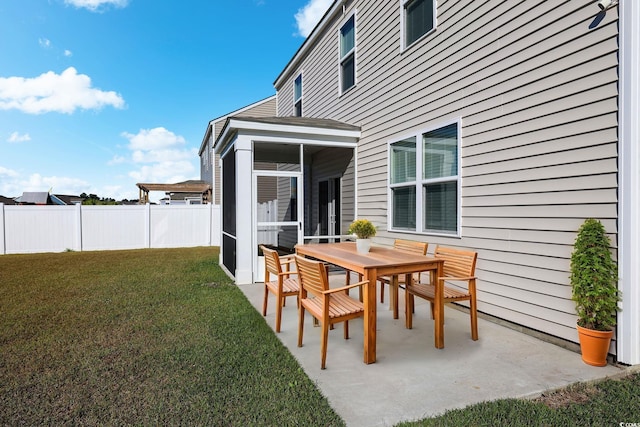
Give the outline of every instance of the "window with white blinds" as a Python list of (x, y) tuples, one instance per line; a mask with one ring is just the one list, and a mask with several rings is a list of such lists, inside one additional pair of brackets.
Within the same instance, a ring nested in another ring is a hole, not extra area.
[(302, 84), (302, 73), (294, 80), (294, 116), (301, 117), (302, 115), (302, 89), (303, 91)]
[(402, 18), (403, 44), (403, 48), (407, 48), (435, 28), (436, 4), (436, 0), (402, 0), (401, 4), (402, 10), (401, 16)]
[(459, 150), (459, 123), (453, 123), (440, 128), (419, 132), (414, 136), (390, 143), (389, 150), (389, 193), (391, 210), (390, 225), (391, 230), (436, 234), (459, 234)]
[(340, 29), (340, 88), (341, 94), (355, 85), (356, 61), (356, 49), (355, 26), (355, 15), (352, 15)]

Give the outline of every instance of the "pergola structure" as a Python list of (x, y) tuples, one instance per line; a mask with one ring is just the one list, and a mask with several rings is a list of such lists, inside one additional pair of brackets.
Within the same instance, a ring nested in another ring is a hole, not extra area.
[[(212, 185), (204, 181), (192, 180), (171, 184), (141, 183), (136, 183), (140, 191), (139, 204), (145, 204), (149, 203), (149, 191), (162, 191), (173, 200), (183, 200), (189, 197), (199, 197), (203, 203), (211, 203)], [(180, 197), (173, 197), (177, 195)]]

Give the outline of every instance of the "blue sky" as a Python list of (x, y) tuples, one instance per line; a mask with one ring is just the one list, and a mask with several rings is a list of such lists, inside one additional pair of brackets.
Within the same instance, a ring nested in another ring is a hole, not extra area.
[(50, 191), (57, 194), (93, 193), (103, 197), (138, 199), (136, 182), (171, 183), (200, 177), (198, 152), (208, 121), (274, 94), (273, 82), (332, 2), (328, 0), (187, 0), (0, 0), (0, 196), (15, 197), (26, 191)]

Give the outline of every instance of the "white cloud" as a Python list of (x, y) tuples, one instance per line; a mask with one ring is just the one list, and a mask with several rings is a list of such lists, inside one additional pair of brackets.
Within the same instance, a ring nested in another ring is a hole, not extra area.
[(115, 155), (107, 164), (111, 166), (119, 164), (122, 164), (126, 162), (126, 158), (123, 156)]
[(129, 176), (138, 182), (147, 183), (175, 183), (184, 181), (190, 179), (194, 179), (194, 173), (195, 169), (193, 165), (190, 161), (184, 161), (176, 162), (173, 161), (169, 162), (164, 162), (151, 165), (142, 166), (139, 170), (129, 172)]
[(19, 176), (19, 175), (16, 171), (0, 166), (0, 176), (7, 178), (15, 178)]
[(309, 0), (309, 2), (295, 14), (295, 17), (298, 29), (299, 35), (306, 37), (310, 34), (334, 0)]
[(41, 47), (46, 49), (51, 47), (51, 42), (49, 39), (43, 38), (41, 38), (37, 41), (39, 41), (39, 44)]
[(52, 176), (44, 177), (37, 173), (31, 175), (23, 188), (23, 191), (47, 191), (51, 188), (53, 193), (62, 194), (79, 194), (86, 191), (86, 189), (91, 185), (85, 181), (75, 178)]
[(0, 110), (16, 109), (29, 114), (40, 114), (50, 112), (55, 112), (71, 114), (77, 109), (98, 109), (104, 106), (112, 106), (116, 108), (124, 108), (125, 103), (121, 95), (111, 91), (104, 91), (91, 87), (91, 79), (86, 75), (78, 74), (75, 68), (70, 67), (58, 75), (51, 71), (34, 78), (12, 77), (0, 78)]
[(73, 54), (70, 50), (66, 49), (63, 53), (65, 57), (71, 57)]
[(185, 145), (186, 141), (182, 136), (176, 135), (163, 127), (159, 127), (151, 129), (141, 129), (138, 134), (131, 134), (123, 131), (122, 136), (130, 140), (129, 148), (133, 150), (139, 150), (148, 151), (156, 149), (162, 149)]
[(9, 197), (16, 197), (27, 191), (48, 191), (51, 189), (54, 194), (80, 194), (83, 192), (89, 192), (90, 185), (85, 181), (75, 178), (55, 176), (45, 176), (35, 173), (27, 177), (23, 177), (17, 172), (0, 166), (0, 194)]
[[(121, 135), (129, 140), (128, 147), (131, 151), (131, 162), (140, 165), (139, 169), (131, 172), (128, 175), (138, 182), (167, 183), (174, 183), (193, 178), (197, 173), (193, 162), (197, 157), (197, 150), (187, 148), (185, 139), (162, 127), (150, 129), (141, 129), (136, 135), (125, 132)], [(117, 156), (112, 161), (120, 160)]]
[(7, 140), (7, 142), (13, 143), (17, 143), (29, 141), (31, 140), (29, 133), (20, 135), (18, 131), (11, 133), (11, 134)]
[(100, 10), (105, 7), (109, 6), (122, 7), (126, 7), (129, 0), (65, 0), (65, 4), (71, 5), (80, 8), (84, 8), (94, 12)]

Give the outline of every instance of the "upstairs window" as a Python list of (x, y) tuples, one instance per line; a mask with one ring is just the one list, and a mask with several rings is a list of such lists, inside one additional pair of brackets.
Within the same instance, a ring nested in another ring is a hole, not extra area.
[(301, 117), (302, 115), (302, 73), (295, 79), (294, 86), (294, 116)]
[(399, 141), (391, 142), (389, 148), (389, 184), (390, 228), (395, 231), (410, 231), (420, 233), (455, 235), (459, 234), (460, 179), (459, 166), (459, 141), (458, 122), (440, 128), (420, 132)]
[(343, 93), (355, 85), (355, 58), (356, 54), (355, 39), (355, 15), (352, 15), (341, 28), (340, 33), (340, 87), (341, 93)]
[(408, 47), (421, 38), (435, 27), (435, 0), (402, 0), (402, 11), (404, 38), (404, 48)]

